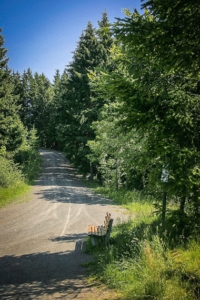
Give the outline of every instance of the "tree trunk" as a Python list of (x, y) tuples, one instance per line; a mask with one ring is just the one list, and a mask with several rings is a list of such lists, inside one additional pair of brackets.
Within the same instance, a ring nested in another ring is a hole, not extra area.
[(180, 210), (183, 215), (185, 207), (186, 198), (184, 195), (181, 199), (180, 206)]
[(93, 165), (91, 161), (90, 164), (90, 180), (93, 181)]

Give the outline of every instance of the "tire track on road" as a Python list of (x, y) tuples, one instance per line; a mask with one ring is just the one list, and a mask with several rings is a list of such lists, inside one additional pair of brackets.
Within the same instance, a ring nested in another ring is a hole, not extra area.
[(71, 210), (71, 204), (70, 202), (67, 216), (67, 219), (61, 234), (60, 236), (62, 237), (64, 234), (69, 223)]
[(39, 151), (44, 159), (43, 168), (40, 176), (33, 187), (29, 202), (3, 209), (2, 217), (0, 220), (0, 298), (4, 300), (10, 299), (14, 300), (35, 299), (43, 300), (50, 299), (81, 299), (88, 300), (95, 293), (91, 286), (85, 280), (85, 270), (82, 266), (82, 264), (91, 260), (91, 257), (84, 253), (84, 239), (87, 234), (87, 225), (93, 224), (102, 224), (104, 220), (105, 214), (108, 210), (115, 219), (119, 216), (124, 216), (125, 210), (121, 210), (106, 199), (93, 193), (90, 189), (86, 188), (80, 178), (77, 176), (76, 171), (67, 161), (62, 153), (44, 149)]

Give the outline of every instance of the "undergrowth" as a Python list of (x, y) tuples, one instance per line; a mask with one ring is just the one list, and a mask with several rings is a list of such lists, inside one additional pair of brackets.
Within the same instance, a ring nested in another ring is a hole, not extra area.
[(1, 164), (0, 173), (0, 207), (4, 206), (17, 201), (19, 197), (26, 193), (30, 188), (30, 186), (39, 173), (42, 160), (37, 150), (33, 149), (28, 146), (24, 146), (20, 148), (8, 158), (4, 156), (0, 156), (0, 166)]
[(24, 195), (25, 194), (29, 191), (30, 187), (30, 186), (25, 183), (26, 182), (20, 181), (18, 182), (15, 183), (17, 184), (8, 187), (6, 188), (0, 187), (0, 207), (6, 206), (7, 205), (15, 201), (16, 202), (20, 196)]
[(126, 223), (118, 223), (113, 227), (110, 244), (100, 248), (96, 247), (92, 247), (90, 240), (87, 240), (87, 252), (92, 253), (94, 258), (93, 263), (89, 265), (92, 279), (101, 281), (122, 294), (121, 299), (132, 300), (136, 299), (145, 300), (196, 300), (200, 299), (200, 242), (198, 235), (188, 236), (187, 239), (181, 235), (175, 237), (169, 220), (164, 230), (159, 218), (160, 217), (153, 214), (153, 201), (150, 199), (145, 199), (145, 195), (136, 191), (131, 192), (119, 191), (114, 191), (101, 187), (95, 187), (94, 190), (114, 200), (114, 202), (122, 205), (130, 209), (133, 217)]
[(15, 163), (20, 165), (21, 170), (25, 178), (26, 183), (31, 184), (33, 181), (38, 175), (39, 174), (42, 161), (42, 159), (37, 150), (32, 148), (29, 146), (23, 146), (17, 151), (16, 152), (14, 156), (14, 161)]

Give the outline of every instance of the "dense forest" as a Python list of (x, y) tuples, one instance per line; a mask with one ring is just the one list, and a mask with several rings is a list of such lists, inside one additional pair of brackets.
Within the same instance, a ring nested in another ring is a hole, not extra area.
[[(107, 13), (102, 13), (102, 18), (98, 23), (98, 28), (94, 28), (90, 21), (82, 33), (73, 54), (73, 58), (62, 74), (57, 70), (52, 84), (44, 74), (32, 73), (30, 69), (21, 74), (13, 72), (8, 68), (3, 33), (0, 32), (0, 155), (1, 165), (8, 169), (22, 172), (21, 176), (27, 176), (20, 165), (28, 164), (33, 157), (37, 157), (36, 150), (39, 146), (64, 151), (67, 157), (82, 173), (87, 174), (102, 185), (117, 190), (138, 191), (156, 199), (156, 209), (164, 227), (167, 213), (171, 219), (171, 231), (175, 227), (177, 236), (182, 235), (186, 238), (199, 235), (200, 221), (200, 63), (200, 49), (199, 45), (200, 31), (200, 7), (198, 1), (172, 0), (142, 1), (143, 13), (126, 11), (123, 19), (118, 18), (114, 24), (110, 24)], [(0, 185), (5, 187), (9, 185), (9, 179), (0, 174)], [(169, 210), (172, 201), (175, 209)]]

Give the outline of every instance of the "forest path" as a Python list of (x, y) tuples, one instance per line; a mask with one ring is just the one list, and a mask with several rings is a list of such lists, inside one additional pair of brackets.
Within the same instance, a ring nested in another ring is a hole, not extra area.
[(62, 153), (54, 151), (41, 149), (40, 152), (44, 160), (40, 177), (39, 177), (28, 196), (31, 200), (19, 204), (13, 205), (0, 209), (0, 299), (10, 299), (14, 300), (25, 299), (86, 299), (111, 299), (105, 290), (105, 296), (92, 285), (87, 283), (86, 278), (86, 269), (80, 265), (93, 259), (84, 252), (84, 239), (87, 235), (87, 226), (91, 224), (102, 225), (106, 212), (110, 212), (115, 224), (119, 217), (122, 221), (127, 218), (127, 212), (118, 206), (112, 205), (111, 201), (93, 193), (90, 189), (85, 187), (83, 183), (73, 167), (69, 164)]

